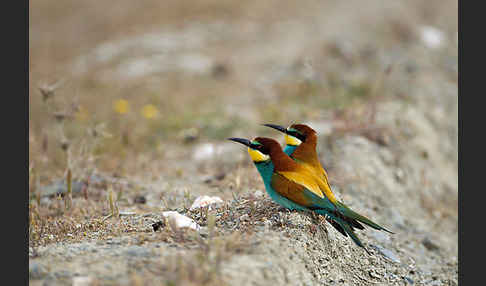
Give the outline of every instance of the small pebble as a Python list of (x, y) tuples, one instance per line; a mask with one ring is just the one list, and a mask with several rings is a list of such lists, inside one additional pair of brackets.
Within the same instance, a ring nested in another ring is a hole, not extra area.
[(92, 285), (94, 284), (94, 280), (92, 277), (84, 276), (79, 276), (77, 277), (73, 277), (73, 281), (72, 285), (75, 286), (87, 286)]
[(245, 214), (239, 217), (240, 221), (249, 221), (249, 215), (247, 214)]
[(136, 215), (136, 214), (135, 212), (127, 211), (120, 211), (119, 214), (121, 216), (127, 216)]
[(167, 218), (169, 223), (172, 227), (179, 228), (189, 228), (194, 230), (198, 230), (201, 228), (200, 227), (195, 221), (190, 218), (180, 214), (178, 212), (174, 211), (166, 211), (162, 213), (163, 216)]
[(439, 250), (439, 246), (437, 245), (428, 238), (426, 238), (422, 240), (422, 244), (430, 251), (435, 251)]
[(374, 248), (384, 256), (394, 262), (399, 263), (400, 263), (400, 260), (397, 255), (396, 255), (391, 251), (387, 249), (377, 245), (374, 245)]
[(134, 203), (139, 204), (144, 204), (146, 203), (146, 199), (145, 196), (141, 195), (139, 195), (134, 198)]
[(258, 197), (262, 197), (263, 196), (263, 192), (259, 190), (256, 190), (254, 194), (254, 196), (258, 198)]
[(166, 224), (162, 221), (159, 221), (153, 224), (152, 225), (154, 232), (155, 232), (160, 228), (164, 227), (165, 225)]
[(194, 210), (194, 209), (203, 207), (208, 206), (209, 206), (210, 209), (210, 206), (214, 204), (223, 203), (223, 200), (220, 198), (216, 196), (211, 197), (209, 196), (204, 195), (197, 198), (196, 199), (193, 203), (190, 208), (190, 210)]

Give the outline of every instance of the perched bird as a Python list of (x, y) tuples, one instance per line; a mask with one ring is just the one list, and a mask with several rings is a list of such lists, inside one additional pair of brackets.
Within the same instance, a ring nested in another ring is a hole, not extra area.
[(284, 152), (290, 156), (295, 161), (301, 165), (305, 166), (309, 169), (323, 181), (325, 182), (325, 191), (323, 191), (332, 203), (336, 205), (339, 211), (345, 216), (358, 221), (378, 230), (383, 230), (392, 233), (394, 233), (377, 224), (365, 217), (353, 211), (343, 203), (338, 201), (337, 200), (332, 192), (325, 169), (322, 166), (319, 160), (316, 149), (317, 141), (317, 132), (307, 125), (303, 124), (293, 124), (287, 128), (273, 124), (264, 124), (264, 126), (273, 128), (284, 133), (286, 145)]
[(342, 215), (321, 191), (324, 186), (324, 182), (320, 179), (307, 168), (293, 160), (288, 155), (284, 153), (279, 143), (272, 138), (258, 137), (251, 141), (241, 138), (228, 138), (228, 139), (242, 144), (248, 147), (248, 152), (263, 180), (267, 192), (272, 199), (282, 206), (291, 210), (296, 210), (314, 212), (318, 214), (325, 215), (330, 221), (334, 228), (345, 236), (349, 235), (356, 244), (364, 249), (369, 253), (354, 232), (354, 228), (365, 229), (356, 219)]
[(264, 126), (270, 127), (284, 133), (285, 141), (286, 145), (284, 151), (285, 153), (298, 162), (308, 166), (328, 184), (328, 177), (326, 172), (319, 160), (316, 149), (317, 143), (317, 133), (310, 126), (303, 124), (293, 124), (287, 128), (273, 124), (264, 124)]

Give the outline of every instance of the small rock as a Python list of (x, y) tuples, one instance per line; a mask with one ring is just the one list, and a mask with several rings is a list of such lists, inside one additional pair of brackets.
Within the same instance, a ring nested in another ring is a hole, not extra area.
[(256, 190), (254, 194), (254, 196), (258, 198), (258, 197), (262, 197), (264, 195), (262, 191), (258, 190)]
[(154, 232), (156, 232), (159, 228), (164, 227), (165, 227), (165, 223), (163, 221), (159, 221), (153, 224), (152, 225)]
[(271, 220), (265, 220), (264, 223), (265, 228), (269, 229), (270, 227), (271, 229), (272, 224)]
[(145, 196), (141, 195), (139, 195), (134, 198), (134, 203), (139, 204), (144, 204), (146, 203), (146, 199)]
[(127, 211), (120, 211), (119, 214), (121, 216), (127, 216), (136, 215), (136, 214), (135, 212)]
[(209, 235), (209, 229), (206, 227), (201, 227), (199, 231), (199, 234), (203, 237), (208, 237)]
[(216, 196), (212, 197), (204, 195), (197, 198), (196, 199), (193, 203), (190, 208), (190, 210), (195, 210), (193, 209), (209, 206), (209, 209), (211, 209), (210, 205), (219, 203), (223, 203), (222, 199)]
[(426, 47), (433, 49), (439, 48), (439, 47), (443, 45), (445, 36), (443, 32), (440, 30), (434, 27), (430, 26), (423, 26), (421, 29), (421, 36), (422, 40)]
[(189, 228), (197, 231), (201, 228), (200, 227), (195, 221), (190, 218), (180, 214), (178, 212), (174, 211), (166, 211), (161, 214), (165, 217), (166, 217), (171, 227), (178, 229), (179, 228)]
[(399, 263), (400, 263), (400, 259), (391, 251), (387, 249), (377, 245), (373, 245), (374, 248), (384, 256), (394, 262)]
[(249, 215), (247, 214), (243, 214), (245, 215), (240, 216), (239, 220), (242, 221), (249, 221)]
[(369, 270), (368, 274), (369, 274), (370, 277), (379, 279), (382, 278), (381, 275), (377, 274), (374, 270)]
[(422, 244), (430, 251), (435, 251), (439, 250), (439, 246), (437, 245), (428, 238), (426, 238), (422, 240)]
[(87, 286), (96, 284), (94, 282), (94, 281), (93, 277), (83, 276), (76, 276), (78, 277), (73, 277), (73, 281), (72, 285), (75, 286)]
[(209, 143), (204, 143), (202, 144), (201, 144), (194, 149), (193, 157), (194, 159), (199, 161), (203, 160), (207, 160), (213, 158), (215, 153), (215, 148), (213, 144)]

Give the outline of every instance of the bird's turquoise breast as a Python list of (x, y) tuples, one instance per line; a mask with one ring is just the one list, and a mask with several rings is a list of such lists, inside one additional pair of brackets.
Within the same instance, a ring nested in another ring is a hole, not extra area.
[(274, 169), (274, 164), (270, 161), (255, 163), (255, 165), (261, 176), (263, 180), (265, 187), (266, 191), (271, 198), (276, 202), (282, 206), (291, 210), (306, 210), (306, 208), (299, 205), (282, 196), (275, 191), (271, 185), (272, 177)]
[[(274, 190), (271, 184), (274, 167), (273, 163), (269, 160), (270, 161), (255, 163), (255, 165), (261, 176), (264, 182), (265, 187), (266, 191), (271, 198), (276, 202), (282, 206), (291, 210), (307, 210), (309, 209), (296, 203), (282, 196)], [(326, 209), (320, 211), (326, 213), (328, 209), (333, 209), (332, 204), (327, 197), (323, 198), (319, 197), (309, 190), (305, 189), (304, 194), (308, 199), (311, 205), (311, 206)], [(296, 146), (287, 145), (285, 148), (285, 153), (289, 154), (293, 153), (296, 148)]]

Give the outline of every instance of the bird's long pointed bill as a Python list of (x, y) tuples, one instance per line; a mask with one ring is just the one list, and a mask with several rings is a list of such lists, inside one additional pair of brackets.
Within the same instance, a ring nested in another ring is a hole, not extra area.
[(229, 140), (237, 142), (249, 147), (250, 147), (251, 143), (251, 141), (247, 139), (241, 138), (226, 138)]
[(284, 127), (278, 125), (272, 124), (263, 124), (263, 125), (277, 130), (284, 133), (287, 133), (287, 129)]

